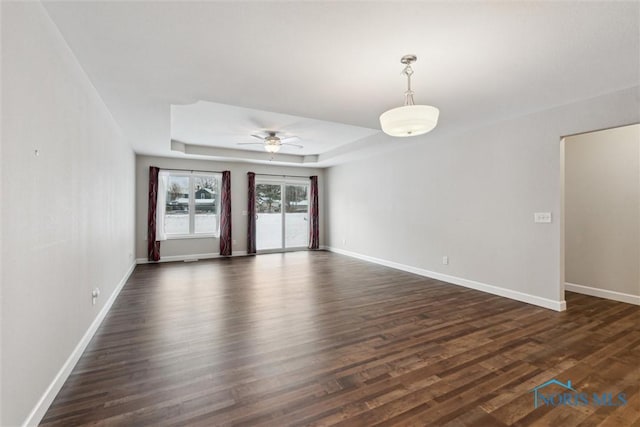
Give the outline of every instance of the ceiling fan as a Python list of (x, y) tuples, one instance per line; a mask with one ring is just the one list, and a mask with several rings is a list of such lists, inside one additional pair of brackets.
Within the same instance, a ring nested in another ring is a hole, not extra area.
[(261, 140), (261, 142), (238, 143), (238, 145), (263, 145), (266, 151), (273, 154), (279, 151), (282, 146), (299, 148), (303, 148), (303, 146), (298, 144), (291, 143), (290, 141), (300, 140), (297, 136), (290, 136), (281, 138), (277, 135), (282, 132), (274, 131), (266, 131), (266, 136), (264, 135), (253, 134), (250, 136)]

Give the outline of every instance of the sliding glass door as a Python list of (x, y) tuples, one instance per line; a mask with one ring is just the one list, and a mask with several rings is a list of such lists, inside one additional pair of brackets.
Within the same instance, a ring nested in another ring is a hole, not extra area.
[(256, 185), (256, 245), (258, 251), (273, 251), (308, 247), (309, 224), (308, 215), (309, 201), (309, 187), (307, 183), (263, 181), (257, 180)]

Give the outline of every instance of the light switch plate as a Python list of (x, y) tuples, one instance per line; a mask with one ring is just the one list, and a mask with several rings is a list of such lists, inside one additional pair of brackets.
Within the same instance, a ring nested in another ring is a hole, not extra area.
[(538, 212), (534, 213), (534, 222), (537, 223), (551, 223), (552, 221), (552, 216), (551, 212)]

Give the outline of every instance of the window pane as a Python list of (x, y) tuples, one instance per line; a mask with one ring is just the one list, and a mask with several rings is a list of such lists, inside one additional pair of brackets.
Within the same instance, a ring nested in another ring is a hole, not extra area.
[(278, 249), (282, 248), (282, 241), (281, 184), (256, 184), (256, 201), (257, 215), (256, 242), (258, 250), (273, 249)]
[(304, 213), (308, 212), (308, 200), (307, 193), (308, 187), (305, 185), (286, 185), (286, 206), (285, 204), (286, 213)]
[(308, 242), (308, 186), (304, 185), (285, 185), (285, 216), (285, 248), (302, 247), (307, 246)]
[(256, 184), (256, 193), (257, 213), (281, 213), (281, 185), (263, 184)]
[(218, 205), (219, 201), (218, 190), (218, 180), (213, 176), (203, 176), (195, 175), (194, 179), (195, 220), (194, 223), (195, 233), (218, 234)]
[(189, 176), (176, 176), (172, 175), (168, 177), (166, 200), (165, 223), (165, 233), (170, 234), (189, 234)]

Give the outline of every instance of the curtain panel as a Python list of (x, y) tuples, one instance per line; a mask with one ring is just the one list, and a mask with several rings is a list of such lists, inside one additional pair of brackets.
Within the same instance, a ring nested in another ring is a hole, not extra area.
[(311, 176), (310, 179), (311, 183), (310, 188), (310, 209), (309, 214), (310, 218), (309, 241), (309, 249), (319, 249), (319, 212), (318, 189), (318, 176)]
[(230, 256), (232, 255), (231, 206), (231, 184), (230, 171), (223, 171), (222, 174), (220, 217), (220, 256)]
[(248, 180), (248, 203), (247, 207), (248, 217), (247, 244), (247, 254), (256, 254), (256, 200), (255, 173), (251, 172), (247, 172)]
[(158, 175), (158, 185), (156, 209), (156, 241), (160, 242), (167, 239), (165, 231), (166, 198), (168, 182), (168, 172), (161, 170)]
[(148, 233), (147, 237), (148, 247), (148, 261), (160, 261), (160, 243), (156, 238), (156, 216), (158, 192), (158, 184), (159, 168), (152, 166), (149, 169), (149, 181), (148, 204)]

